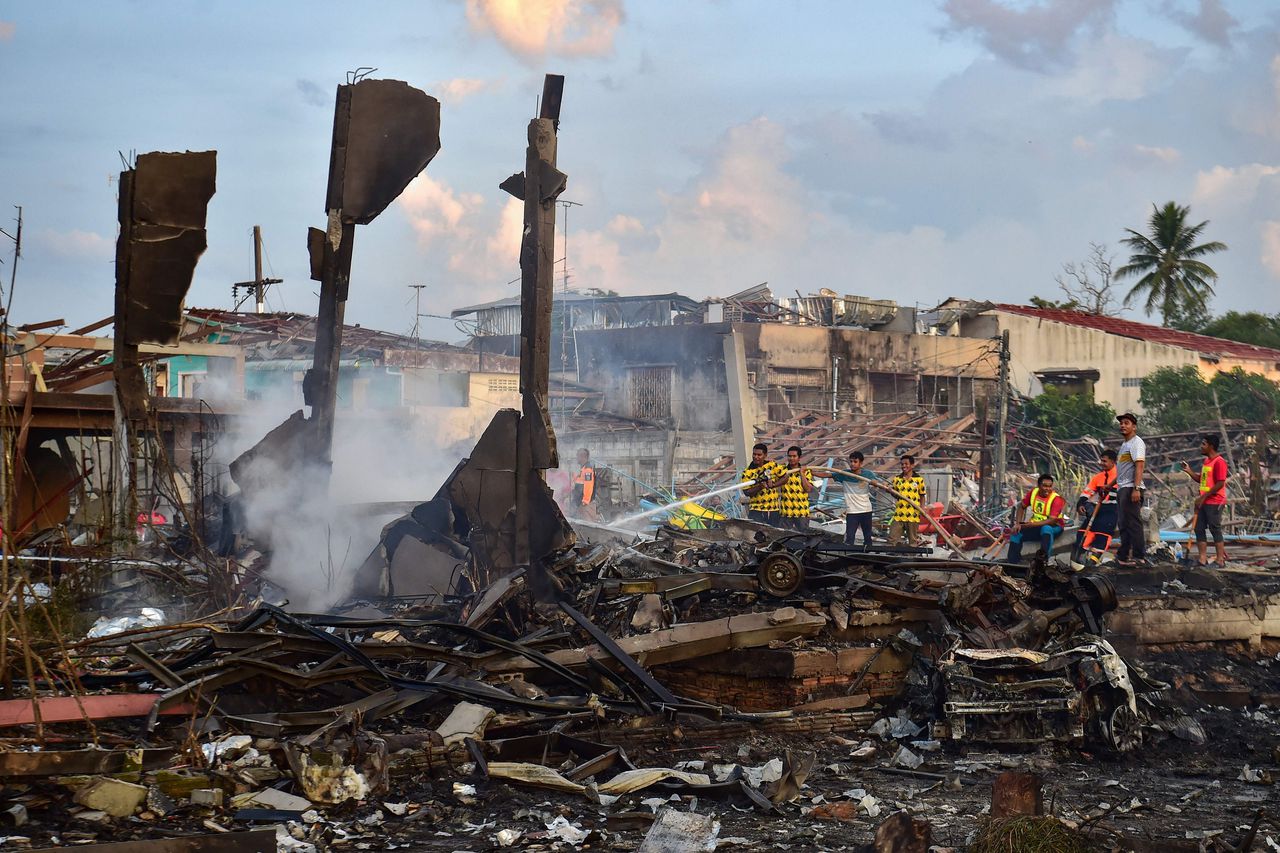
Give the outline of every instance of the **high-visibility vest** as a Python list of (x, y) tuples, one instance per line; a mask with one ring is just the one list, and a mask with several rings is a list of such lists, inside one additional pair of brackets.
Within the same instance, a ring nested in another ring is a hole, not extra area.
[(1109, 471), (1102, 471), (1092, 477), (1081, 495), (1092, 500), (1100, 493), (1105, 492), (1105, 496), (1100, 503), (1108, 505), (1115, 504), (1117, 491), (1116, 487), (1117, 479), (1116, 469), (1114, 467)]
[(1045, 498), (1039, 497), (1039, 489), (1035, 489), (1030, 496), (1030, 505), (1032, 512), (1031, 522), (1047, 521), (1050, 517), (1051, 510), (1054, 502), (1059, 496), (1056, 492), (1052, 492)]
[(574, 487), (581, 487), (581, 503), (584, 505), (591, 503), (594, 490), (594, 470), (590, 465), (581, 467), (578, 473), (574, 475), (573, 480)]

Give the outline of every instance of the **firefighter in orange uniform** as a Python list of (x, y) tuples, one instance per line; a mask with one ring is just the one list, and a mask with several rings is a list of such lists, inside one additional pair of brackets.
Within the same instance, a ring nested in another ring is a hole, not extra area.
[(578, 471), (572, 476), (573, 496), (570, 508), (572, 515), (592, 520), (598, 520), (598, 513), (593, 502), (595, 497), (595, 473), (590, 458), (590, 453), (586, 448), (582, 448), (577, 451)]

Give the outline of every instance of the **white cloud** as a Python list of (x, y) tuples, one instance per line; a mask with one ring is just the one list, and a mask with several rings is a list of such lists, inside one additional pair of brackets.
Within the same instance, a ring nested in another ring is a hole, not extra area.
[(1096, 143), (1092, 142), (1079, 134), (1072, 139), (1072, 146), (1075, 150), (1086, 153), (1090, 153), (1096, 149)]
[(1166, 164), (1173, 164), (1177, 162), (1181, 159), (1181, 154), (1176, 148), (1170, 147), (1155, 147), (1138, 144), (1133, 145), (1134, 152), (1143, 157), (1157, 160)]
[(473, 31), (490, 34), (523, 61), (537, 61), (549, 55), (568, 57), (609, 55), (612, 51), (615, 36), (624, 19), (622, 0), (466, 0), (466, 16)]
[(420, 242), (426, 244), (443, 234), (456, 238), (469, 236), (472, 230), (468, 221), (483, 204), (483, 198), (476, 194), (455, 192), (452, 188), (423, 172), (411, 182), (397, 201), (405, 211)]
[(637, 218), (623, 214), (618, 214), (611, 219), (606, 227), (606, 232), (613, 236), (621, 237), (625, 236), (643, 234), (645, 229), (643, 223)]
[(37, 234), (36, 243), (54, 254), (69, 257), (93, 259), (101, 259), (113, 256), (115, 251), (115, 239), (90, 231), (75, 229), (64, 231), (45, 229)]
[(475, 95), (495, 90), (501, 87), (504, 81), (500, 79), (466, 78), (456, 78), (433, 83), (428, 92), (435, 95), (443, 102), (459, 103)]
[(1280, 174), (1280, 166), (1254, 163), (1235, 168), (1218, 165), (1209, 170), (1197, 173), (1192, 196), (1192, 203), (1220, 209), (1236, 208), (1248, 204), (1256, 197), (1262, 184)]
[(1260, 227), (1261, 241), (1261, 253), (1260, 260), (1268, 272), (1276, 279), (1280, 279), (1280, 222), (1270, 220), (1262, 223)]
[(1133, 101), (1143, 98), (1165, 81), (1175, 60), (1175, 54), (1148, 41), (1106, 30), (1079, 47), (1077, 60), (1071, 67), (1048, 79), (1044, 85), (1044, 93), (1050, 97), (1059, 96), (1090, 105), (1100, 104), (1108, 100)]

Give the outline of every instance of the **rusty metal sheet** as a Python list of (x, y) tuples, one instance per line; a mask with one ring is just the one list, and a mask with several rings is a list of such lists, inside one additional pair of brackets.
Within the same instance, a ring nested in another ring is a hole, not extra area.
[[(86, 719), (97, 720), (128, 717), (144, 717), (153, 711), (161, 694), (143, 693), (139, 694), (94, 694), (78, 696), (44, 697), (34, 701), (39, 707), (41, 720), (45, 723), (66, 722), (78, 722)], [(30, 724), (35, 722), (33, 699), (15, 699), (0, 701), (0, 727)], [(173, 705), (159, 712), (163, 714), (186, 714), (192, 711), (192, 705)]]
[[(517, 434), (521, 417), (514, 409), (503, 409), (498, 412), (478, 442), (471, 456), (443, 486), (455, 508), (466, 519), (474, 564), (488, 573), (487, 583), (509, 572), (518, 565), (512, 549), (516, 523), (514, 508), (516, 501)], [(545, 484), (540, 482), (531, 489), (530, 521), (528, 532), (531, 558), (541, 561), (551, 554), (572, 546), (576, 537)]]
[(127, 240), (128, 261), (124, 292), (122, 325), (128, 345), (147, 343), (172, 344), (178, 341), (183, 303), (193, 277), (197, 261), (206, 248), (206, 207), (216, 188), (216, 151), (177, 153), (153, 152), (139, 155), (133, 172), (129, 227), (122, 229), (121, 240)]
[(349, 120), (344, 169), (339, 197), (330, 197), (327, 203), (328, 210), (341, 210), (344, 221), (367, 224), (383, 211), (429, 163), (439, 150), (440, 105), (438, 100), (402, 81), (395, 80), (367, 79), (345, 87), (350, 90)]

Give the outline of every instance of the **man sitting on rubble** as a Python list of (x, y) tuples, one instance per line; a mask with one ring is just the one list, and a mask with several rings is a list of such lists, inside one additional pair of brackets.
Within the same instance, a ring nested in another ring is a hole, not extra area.
[(1015, 518), (1024, 515), (1026, 510), (1030, 508), (1031, 518), (1016, 524), (1016, 530), (1009, 538), (1010, 545), (1007, 561), (1011, 563), (1020, 563), (1023, 538), (1026, 533), (1039, 538), (1045, 557), (1052, 555), (1053, 539), (1064, 531), (1065, 500), (1053, 489), (1054, 478), (1047, 473), (1040, 475), (1036, 487), (1027, 493), (1016, 512)]
[(780, 480), (779, 494), (780, 498), (780, 526), (786, 529), (791, 529), (804, 532), (808, 529), (810, 516), (810, 493), (814, 487), (812, 473), (810, 469), (801, 465), (801, 447), (793, 446), (787, 450), (788, 463)]
[(1101, 452), (1101, 471), (1092, 477), (1078, 499), (1076, 509), (1083, 522), (1077, 534), (1071, 557), (1072, 562), (1079, 562), (1085, 548), (1092, 548), (1094, 540), (1103, 539), (1109, 542), (1114, 532), (1117, 519), (1117, 489), (1116, 452), (1107, 448)]
[(780, 500), (777, 480), (786, 470), (778, 463), (767, 459), (768, 449), (767, 444), (759, 443), (753, 446), (751, 465), (745, 468), (742, 474), (742, 482), (755, 481), (743, 490), (748, 499), (748, 519), (775, 526), (779, 523)]
[(1207, 567), (1207, 533), (1212, 533), (1214, 539), (1216, 556), (1215, 568), (1224, 568), (1226, 563), (1226, 553), (1221, 524), (1223, 507), (1228, 503), (1225, 488), (1228, 472), (1226, 461), (1219, 452), (1219, 437), (1212, 434), (1206, 434), (1201, 437), (1200, 451), (1205, 458), (1198, 476), (1186, 461), (1182, 461), (1182, 469), (1189, 477), (1199, 482), (1199, 494), (1195, 502), (1194, 534), (1198, 552), (1198, 566)]
[(926, 499), (926, 480), (915, 473), (915, 459), (913, 455), (907, 454), (901, 457), (901, 475), (892, 477), (891, 487), (898, 495), (889, 530), (889, 545), (901, 544), (904, 534), (910, 546), (916, 546), (919, 539), (919, 529), (922, 518), (920, 507)]

